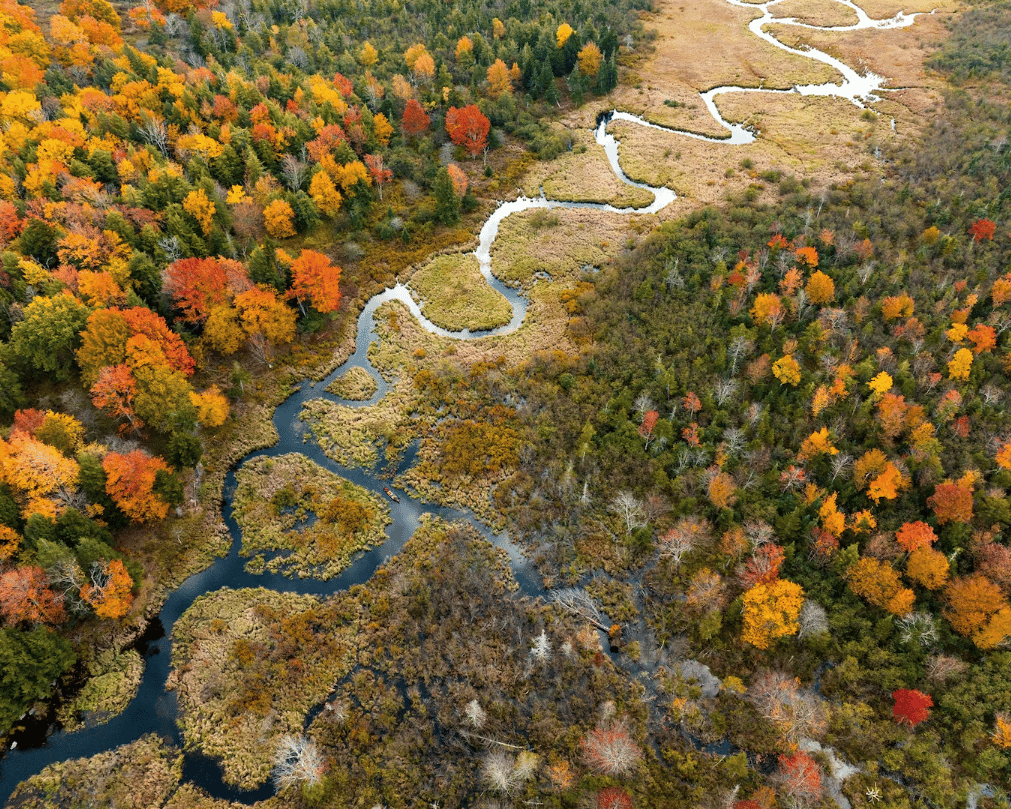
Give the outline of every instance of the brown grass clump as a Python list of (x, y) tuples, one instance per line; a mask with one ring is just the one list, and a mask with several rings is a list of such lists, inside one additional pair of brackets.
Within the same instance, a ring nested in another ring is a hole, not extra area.
[(478, 261), (474, 254), (458, 254), (440, 255), (415, 273), (408, 282), (412, 293), (419, 300), (423, 314), (439, 327), (453, 331), (468, 329), (472, 331), (488, 330), (508, 323), (512, 315), (511, 306), (503, 296), (490, 287), (480, 272)]
[(131, 743), (89, 758), (67, 760), (50, 765), (18, 786), (9, 804), (27, 809), (51, 809), (58, 806), (115, 806), (124, 809), (148, 809), (167, 805), (177, 788), (182, 775), (182, 755), (178, 750), (165, 744), (158, 736), (151, 734)]
[[(303, 417), (309, 424), (314, 438), (328, 456), (348, 467), (373, 467), (379, 459), (380, 442), (386, 443), (387, 459), (396, 457), (409, 442), (419, 435), (419, 426), (408, 416), (416, 407), (416, 397), (409, 379), (400, 378), (379, 402), (368, 407), (354, 408), (318, 399), (307, 402), (303, 409)], [(398, 362), (406, 362), (406, 350)], [(405, 318), (414, 323), (414, 318), (407, 313)]]
[(350, 401), (362, 401), (367, 400), (377, 391), (377, 385), (371, 374), (359, 367), (351, 367), (342, 376), (335, 380), (326, 388), (327, 392)]
[(775, 16), (781, 18), (793, 18), (802, 23), (820, 26), (841, 26), (857, 24), (858, 18), (856, 12), (834, 0), (783, 0), (774, 7)]
[(539, 197), (542, 187), (546, 198), (554, 200), (607, 203), (620, 208), (645, 207), (654, 200), (651, 192), (626, 185), (616, 177), (602, 148), (596, 144), (591, 131), (584, 126), (570, 132), (574, 142), (573, 149), (550, 161), (535, 163), (524, 179), (523, 191), (527, 196)]
[(391, 522), (388, 505), (372, 493), (319, 466), (302, 455), (289, 454), (274, 458), (258, 458), (245, 464), (237, 473), (237, 487), (234, 500), (234, 516), (242, 530), (242, 554), (247, 556), (275, 551), (292, 551), (267, 560), (264, 566), (271, 571), (327, 579), (337, 575), (349, 564), (354, 554), (383, 543), (385, 526)]
[(179, 720), (187, 748), (221, 759), (225, 782), (248, 789), (264, 782), (270, 774), (272, 756), (279, 736), (300, 731), (307, 711), (326, 697), (335, 681), (351, 668), (355, 629), (315, 598), (260, 589), (222, 590), (198, 598), (177, 622), (173, 632), (173, 667), (169, 687), (178, 688)]
[[(624, 244), (632, 219), (629, 215), (584, 209), (532, 209), (511, 215), (501, 223), (498, 235), (492, 249), (492, 272), (498, 279), (527, 288), (534, 282), (536, 273), (546, 273), (555, 281), (571, 281), (580, 277), (582, 267), (587, 266), (599, 268), (608, 262)], [(649, 221), (654, 217), (633, 217)]]
[(72, 731), (83, 727), (103, 724), (124, 710), (136, 694), (144, 672), (144, 663), (137, 651), (129, 649), (118, 655), (114, 649), (106, 649), (87, 665), (89, 678), (72, 702), (60, 706), (58, 715), (65, 731)]

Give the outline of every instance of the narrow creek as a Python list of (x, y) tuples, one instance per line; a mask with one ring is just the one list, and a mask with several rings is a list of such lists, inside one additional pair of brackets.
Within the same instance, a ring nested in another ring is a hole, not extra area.
[[(646, 214), (661, 211), (677, 197), (672, 190), (631, 181), (618, 164), (619, 142), (606, 130), (611, 121), (621, 121), (694, 139), (737, 145), (752, 143), (756, 135), (740, 124), (728, 123), (717, 110), (716, 97), (730, 93), (766, 92), (837, 96), (859, 105), (883, 88), (884, 78), (870, 74), (863, 76), (836, 59), (814, 49), (799, 50), (785, 45), (763, 30), (771, 22), (827, 31), (849, 31), (865, 28), (894, 28), (912, 24), (915, 15), (901, 14), (887, 20), (872, 20), (850, 0), (835, 0), (856, 11), (858, 22), (851, 26), (819, 27), (773, 16), (772, 9), (780, 0), (758, 4), (727, 0), (731, 5), (756, 9), (763, 13), (749, 24), (750, 32), (780, 49), (833, 66), (842, 75), (842, 83), (801, 86), (786, 90), (720, 86), (699, 94), (707, 108), (728, 134), (721, 139), (664, 127), (625, 112), (615, 111), (600, 114), (594, 132), (596, 143), (603, 148), (617, 177), (626, 184), (652, 192), (655, 201), (642, 208), (616, 208), (610, 205), (523, 197), (500, 204), (483, 225), (475, 253), (485, 280), (509, 301), (513, 313), (510, 323), (488, 332), (446, 331), (425, 318), (407, 287), (399, 283), (370, 299), (359, 316), (355, 353), (317, 385), (305, 381), (275, 410), (273, 421), (281, 439), (274, 446), (249, 453), (226, 475), (223, 516), (232, 540), (229, 553), (202, 572), (191, 576), (169, 596), (140, 643), (146, 665), (138, 693), (124, 712), (103, 725), (68, 733), (37, 722), (10, 738), (18, 745), (0, 761), (0, 800), (5, 804), (18, 784), (53, 762), (96, 755), (155, 732), (183, 747), (177, 719), (176, 693), (164, 690), (171, 666), (171, 631), (176, 622), (198, 596), (223, 588), (265, 587), (284, 592), (326, 596), (368, 581), (384, 560), (398, 553), (417, 528), (424, 513), (450, 520), (463, 520), (475, 526), (492, 544), (506, 552), (523, 595), (543, 595), (542, 583), (521, 551), (505, 533), (494, 533), (470, 512), (423, 503), (399, 489), (400, 503), (390, 503), (392, 520), (385, 543), (358, 556), (342, 574), (330, 580), (288, 578), (273, 573), (251, 574), (245, 570), (246, 559), (240, 556), (241, 532), (232, 514), (236, 470), (251, 459), (298, 453), (382, 497), (385, 483), (377, 469), (348, 468), (334, 462), (313, 442), (303, 442), (304, 426), (299, 416), (305, 402), (320, 397), (352, 407), (367, 407), (379, 401), (390, 387), (368, 360), (368, 346), (377, 339), (374, 314), (387, 301), (400, 300), (429, 332), (455, 339), (475, 339), (512, 332), (523, 324), (528, 300), (491, 274), (491, 250), (501, 222), (512, 214), (535, 208), (587, 208), (627, 214)], [(215, 797), (248, 803), (274, 794), (269, 783), (250, 793), (224, 785), (217, 761), (187, 753), (182, 777)], [(354, 366), (366, 370), (379, 385), (372, 398), (361, 402), (346, 401), (326, 392), (326, 387)], [(414, 463), (416, 447), (408, 449), (397, 471), (402, 472)]]

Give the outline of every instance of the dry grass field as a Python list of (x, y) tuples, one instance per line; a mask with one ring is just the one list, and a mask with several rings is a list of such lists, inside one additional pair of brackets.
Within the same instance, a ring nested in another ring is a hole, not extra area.
[(511, 306), (503, 296), (490, 287), (480, 272), (477, 257), (470, 253), (440, 255), (413, 274), (408, 285), (425, 316), (439, 327), (452, 331), (469, 330), (488, 330), (508, 323), (512, 315)]
[(595, 143), (592, 132), (588, 127), (571, 132), (574, 141), (573, 150), (553, 160), (534, 164), (524, 179), (523, 192), (530, 197), (539, 196), (542, 189), (548, 199), (581, 202), (593, 202), (608, 203), (619, 208), (638, 208), (647, 206), (653, 202), (652, 192), (626, 185), (615, 175), (603, 150)]

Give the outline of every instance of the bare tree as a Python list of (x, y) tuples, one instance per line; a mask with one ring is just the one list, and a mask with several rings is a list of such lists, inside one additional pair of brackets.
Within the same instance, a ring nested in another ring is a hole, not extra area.
[(486, 780), (493, 789), (506, 794), (511, 794), (534, 775), (537, 763), (537, 756), (531, 752), (524, 750), (514, 757), (504, 750), (498, 749), (485, 753), (482, 769), (483, 774)]
[(640, 419), (646, 412), (656, 409), (651, 398), (647, 393), (643, 392), (635, 399), (634, 408)]
[(164, 156), (168, 156), (168, 129), (164, 119), (149, 113), (144, 115), (139, 130), (142, 138), (149, 144), (154, 146), (160, 150)]
[(799, 617), (799, 627), (798, 638), (811, 637), (828, 631), (829, 626), (825, 609), (816, 602), (810, 599), (805, 599)]
[(900, 636), (903, 642), (908, 643), (912, 642), (928, 648), (935, 646), (939, 638), (936, 620), (930, 613), (923, 611), (917, 611), (903, 617), (897, 621), (897, 626), (900, 632)]
[(273, 781), (276, 789), (281, 790), (295, 785), (315, 786), (321, 783), (325, 769), (325, 762), (322, 754), (314, 741), (303, 735), (285, 735), (281, 739), (274, 757)]
[(695, 548), (708, 541), (710, 534), (710, 524), (703, 518), (686, 518), (679, 519), (674, 527), (663, 534), (660, 538), (660, 555), (673, 561), (675, 566), (679, 566), (684, 556)]
[(732, 378), (720, 381), (715, 385), (714, 394), (718, 404), (722, 406), (734, 395), (738, 387), (737, 381)]
[(763, 717), (777, 725), (789, 741), (796, 742), (802, 737), (815, 735), (825, 728), (826, 720), (823, 704), (811, 690), (800, 688), (798, 679), (785, 673), (773, 671), (760, 674), (748, 690), (747, 699)]
[(609, 628), (594, 599), (582, 588), (563, 588), (552, 592), (550, 600), (567, 612), (589, 622), (598, 628), (607, 631)]
[(540, 662), (544, 662), (550, 659), (551, 653), (551, 644), (543, 628), (541, 632), (534, 640), (529, 653), (533, 659)]
[(844, 453), (840, 453), (831, 457), (832, 476), (831, 480), (833, 481), (841, 474), (845, 471), (847, 467), (851, 464), (853, 459), (850, 455)]
[(306, 176), (306, 164), (289, 154), (284, 156), (282, 160), (282, 173), (289, 188), (293, 191), (298, 191), (304, 183)]
[(761, 520), (752, 520), (745, 523), (744, 528), (745, 534), (752, 546), (756, 548), (765, 543), (772, 541), (773, 537), (773, 529), (769, 524)]
[(476, 729), (480, 729), (484, 724), (486, 720), (486, 713), (481, 707), (477, 700), (473, 699), (467, 705), (465, 709), (465, 718), (468, 724)]
[(637, 528), (642, 527), (646, 524), (643, 504), (634, 495), (627, 491), (621, 491), (612, 500), (610, 506), (611, 510), (618, 515), (625, 524), (626, 532), (629, 536)]
[(745, 446), (745, 437), (743, 431), (739, 428), (735, 427), (731, 427), (724, 430), (723, 439), (726, 453), (731, 456), (737, 456)]

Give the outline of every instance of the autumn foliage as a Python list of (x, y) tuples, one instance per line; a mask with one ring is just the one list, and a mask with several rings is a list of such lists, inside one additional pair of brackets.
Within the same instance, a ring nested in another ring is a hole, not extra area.
[(446, 114), (446, 130), (455, 144), (462, 147), (474, 158), (486, 148), (490, 122), (488, 118), (482, 114), (476, 105), (471, 104), (459, 109), (455, 107), (450, 107)]
[(742, 596), (744, 626), (742, 633), (742, 639), (760, 649), (767, 649), (773, 641), (779, 638), (795, 634), (799, 628), (798, 620), (803, 602), (803, 589), (797, 584), (783, 580), (777, 580), (764, 584), (759, 584), (746, 591)]
[(626, 722), (616, 721), (601, 725), (590, 731), (582, 741), (583, 756), (590, 768), (604, 775), (619, 776), (631, 772), (638, 764), (643, 754), (632, 737)]
[(335, 311), (339, 307), (342, 296), (339, 287), (341, 268), (332, 264), (329, 258), (322, 254), (312, 250), (303, 250), (291, 266), (292, 280), (289, 296), (298, 300), (300, 304), (308, 303), (319, 312), (325, 314)]
[(134, 450), (127, 453), (110, 452), (103, 460), (102, 465), (106, 475), (106, 490), (118, 507), (134, 522), (149, 522), (162, 519), (168, 514), (168, 504), (153, 491), (158, 470), (169, 471), (168, 465), (159, 458), (151, 456), (140, 450)]
[(898, 723), (910, 727), (914, 727), (928, 718), (930, 713), (930, 709), (934, 704), (932, 699), (929, 695), (914, 689), (897, 689), (892, 695), (894, 700), (893, 711), (893, 716)]

